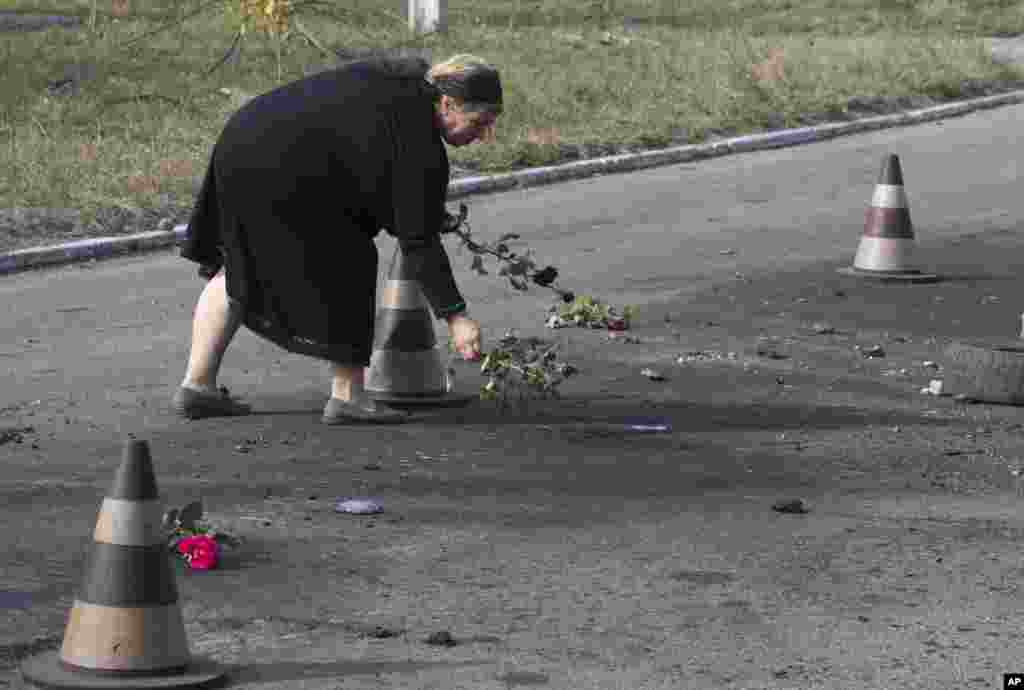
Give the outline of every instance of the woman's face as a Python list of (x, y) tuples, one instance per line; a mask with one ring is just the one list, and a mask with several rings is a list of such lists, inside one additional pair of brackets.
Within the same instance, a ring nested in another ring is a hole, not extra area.
[(498, 117), (495, 113), (481, 112), (467, 112), (457, 107), (455, 103), (446, 96), (442, 96), (440, 115), (443, 139), (450, 145), (458, 147), (467, 145), (477, 140), (494, 141), (494, 126)]

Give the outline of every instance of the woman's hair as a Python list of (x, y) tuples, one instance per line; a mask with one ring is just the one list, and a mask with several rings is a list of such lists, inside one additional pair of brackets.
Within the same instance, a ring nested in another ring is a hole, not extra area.
[(500, 94), (500, 82), (497, 77), (498, 69), (481, 58), (468, 54), (459, 54), (432, 66), (427, 72), (425, 76), (426, 81), (438, 88), (441, 94), (448, 95), (455, 100), (456, 104), (461, 107), (466, 107), (466, 99), (462, 95), (465, 87), (470, 81), (485, 75), (493, 75), (493, 79), (498, 83), (498, 103), (494, 105), (488, 104), (482, 105), (474, 103), (469, 110), (489, 110), (501, 113)]

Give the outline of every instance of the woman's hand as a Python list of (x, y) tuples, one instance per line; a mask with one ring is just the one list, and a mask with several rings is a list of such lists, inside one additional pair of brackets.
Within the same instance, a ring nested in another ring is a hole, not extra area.
[(481, 358), (481, 334), (479, 324), (464, 314), (457, 314), (448, 318), (449, 331), (455, 349), (468, 361), (475, 361)]

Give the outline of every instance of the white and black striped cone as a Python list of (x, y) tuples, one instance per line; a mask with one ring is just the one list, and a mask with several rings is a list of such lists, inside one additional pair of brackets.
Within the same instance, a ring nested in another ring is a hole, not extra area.
[(104, 499), (94, 531), (92, 548), (81, 589), (70, 612), (61, 649), (30, 658), (21, 665), (22, 676), (31, 683), (46, 688), (128, 689), (217, 687), (226, 680), (224, 671), (214, 662), (190, 655), (171, 558), (163, 530), (163, 515), (148, 445), (144, 440), (125, 443), (122, 462), (108, 496)]
[(866, 217), (863, 235), (852, 268), (840, 269), (841, 273), (862, 277), (898, 281), (931, 282), (937, 280), (937, 275), (924, 273), (913, 266), (915, 239), (899, 160), (896, 155), (890, 154), (883, 161), (882, 169)]
[(374, 400), (394, 407), (413, 406), (457, 406), (469, 404), (475, 396), (451, 393), (449, 376), (438, 348), (431, 311), (418, 282), (410, 277), (401, 248), (397, 246), (388, 275), (375, 324), (374, 349), (364, 383), (364, 391)]

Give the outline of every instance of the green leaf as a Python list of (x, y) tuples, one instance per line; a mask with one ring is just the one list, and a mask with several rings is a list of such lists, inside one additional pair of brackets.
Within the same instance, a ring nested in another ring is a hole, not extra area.
[(519, 239), (520, 235), (512, 233), (502, 234), (498, 241), (499, 243), (503, 243), (512, 240)]

